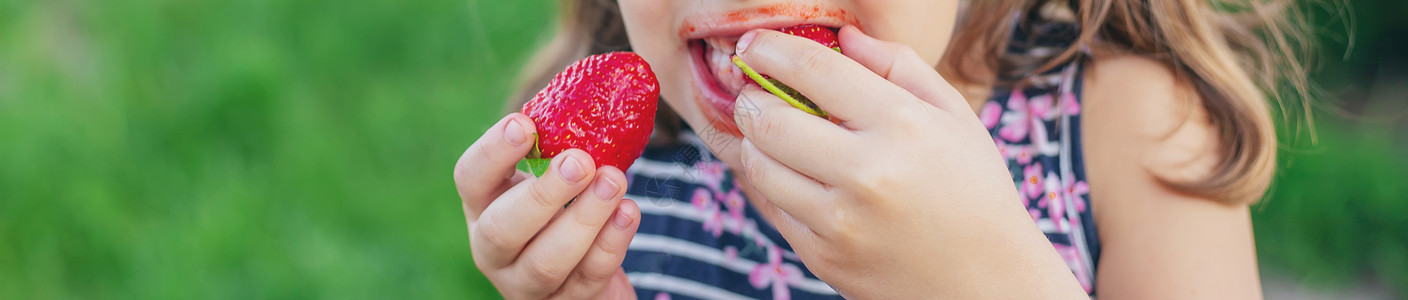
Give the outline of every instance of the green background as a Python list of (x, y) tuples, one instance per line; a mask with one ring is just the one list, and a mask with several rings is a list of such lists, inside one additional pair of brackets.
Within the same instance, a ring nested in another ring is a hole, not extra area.
[[(0, 299), (67, 298), (494, 298), (494, 290), (474, 268), (450, 171), (459, 153), (498, 118), (516, 72), (554, 19), (550, 1), (424, 0), (122, 0), (0, 0)], [(1255, 208), (1258, 248), (1265, 273), (1317, 290), (1371, 282), (1408, 287), (1408, 200), (1404, 100), (1408, 92), (1408, 63), (1401, 38), (1408, 30), (1391, 22), (1408, 11), (1402, 1), (1355, 1), (1355, 30), (1321, 12), (1327, 51), (1316, 75), (1324, 86), (1318, 143), (1287, 143), (1274, 196)], [(1350, 32), (1357, 43), (1345, 58)]]

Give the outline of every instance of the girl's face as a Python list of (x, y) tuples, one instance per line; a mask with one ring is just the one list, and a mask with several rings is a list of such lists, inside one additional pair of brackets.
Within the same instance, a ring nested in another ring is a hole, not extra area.
[(748, 30), (760, 28), (775, 29), (804, 24), (813, 24), (836, 28), (853, 24), (872, 37), (910, 46), (933, 66), (944, 53), (955, 23), (960, 0), (618, 0), (633, 50), (650, 62), (661, 84), (663, 98), (696, 132), (709, 148), (731, 166), (738, 167), (738, 147), (742, 138), (734, 122), (733, 114), (734, 100), (746, 82), (750, 82), (729, 60), (737, 38)]

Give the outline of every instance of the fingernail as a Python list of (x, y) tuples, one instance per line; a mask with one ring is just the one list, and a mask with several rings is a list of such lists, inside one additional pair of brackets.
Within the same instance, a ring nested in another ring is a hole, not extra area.
[(527, 139), (523, 127), (519, 124), (517, 120), (513, 120), (511, 119), (505, 127), (504, 132), (505, 137), (510, 144), (515, 146), (524, 144)]
[(618, 210), (612, 219), (612, 225), (618, 229), (624, 229), (631, 224), (632, 220), (624, 213)]
[(606, 201), (611, 200), (615, 194), (619, 186), (605, 176), (598, 176), (597, 183), (594, 188), (596, 190), (595, 192), (599, 199)]
[(757, 34), (757, 30), (751, 30), (742, 35), (737, 42), (735, 48), (736, 49), (735, 54), (742, 54), (756, 36)]
[(584, 168), (581, 164), (575, 157), (569, 156), (563, 160), (560, 166), (561, 175), (564, 180), (568, 182), (576, 182), (581, 180), (586, 176)]

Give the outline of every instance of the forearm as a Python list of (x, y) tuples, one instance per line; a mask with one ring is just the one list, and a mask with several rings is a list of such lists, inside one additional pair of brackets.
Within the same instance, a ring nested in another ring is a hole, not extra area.
[(1088, 298), (1071, 272), (1043, 234), (1038, 230), (1027, 213), (1018, 205), (1008, 205), (1002, 203), (995, 209), (959, 214), (963, 220), (952, 220), (946, 223), (967, 227), (960, 230), (952, 230), (955, 237), (944, 253), (935, 257), (944, 261), (940, 265), (949, 266), (934, 274), (939, 277), (933, 280), (936, 286), (943, 286), (945, 298), (974, 299), (1084, 299)]
[(856, 273), (901, 271), (906, 276), (891, 276), (886, 279), (872, 278), (863, 274), (853, 274), (844, 279), (851, 282), (835, 286), (851, 288), (840, 292), (851, 299), (1088, 299), (1073, 274), (1042, 233), (1036, 228), (1029, 215), (1018, 205), (972, 203), (968, 206), (940, 208), (949, 211), (948, 218), (928, 220), (911, 226), (946, 229), (925, 238), (914, 238), (904, 244), (891, 246), (901, 253), (891, 258), (878, 258), (873, 265), (853, 269)]

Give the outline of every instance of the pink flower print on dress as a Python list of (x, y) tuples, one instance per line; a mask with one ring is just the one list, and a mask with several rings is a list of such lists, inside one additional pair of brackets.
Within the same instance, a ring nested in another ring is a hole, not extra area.
[(662, 292), (658, 293), (657, 293), (653, 300), (671, 300), (671, 296), (668, 293)]
[[(1027, 210), (1030, 216), (1032, 217), (1033, 221), (1038, 221), (1041, 217), (1041, 211), (1032, 206), (1034, 201), (1029, 200), (1025, 195), (1019, 195), (1019, 199), (1023, 205)], [(1023, 193), (1019, 191), (1019, 194)]]
[(780, 250), (776, 247), (768, 247), (768, 262), (763, 264), (758, 264), (750, 273), (749, 279), (750, 283), (753, 287), (761, 289), (770, 286), (773, 290), (773, 299), (790, 300), (790, 292), (788, 284), (800, 282), (804, 276), (800, 269), (795, 265), (782, 262)]
[(1027, 199), (1036, 199), (1040, 197), (1044, 191), (1043, 178), (1042, 179), (1043, 172), (1042, 163), (1038, 162), (1025, 167), (1023, 173), (1023, 179), (1021, 184), (1020, 191)]
[(1056, 141), (1050, 140), (1048, 136), (1046, 122), (1038, 120), (1034, 120), (1030, 125), (1031, 129), (1029, 136), (1031, 144), (1027, 149), (1035, 155), (1043, 155), (1054, 156), (1059, 154), (1060, 148), (1060, 144)]
[(1033, 151), (1033, 147), (1029, 145), (1008, 145), (1011, 149), (1013, 158), (1019, 165), (1023, 165), (1030, 164), (1036, 154)]
[(995, 102), (987, 102), (983, 107), (979, 115), (980, 120), (988, 130), (996, 127), (1000, 120), (1002, 112), (1001, 106)]
[(715, 200), (712, 192), (705, 188), (697, 188), (694, 192), (691, 198), (691, 205), (704, 216), (703, 229), (711, 233), (716, 237), (721, 236), (724, 225), (724, 216), (720, 209), (720, 204)]
[(1064, 197), (1062, 194), (1063, 190), (1061, 186), (1059, 178), (1053, 173), (1049, 173), (1043, 181), (1044, 195), (1038, 203), (1038, 207), (1043, 207), (1047, 209), (1047, 215), (1053, 222), (1058, 232), (1067, 232), (1070, 230), (1069, 223), (1065, 222), (1066, 216), (1066, 209)]
[(709, 190), (704, 188), (695, 189), (691, 198), (691, 205), (696, 209), (700, 211), (706, 211), (710, 207), (714, 205), (713, 196)]
[(1044, 120), (1051, 121), (1056, 115), (1056, 111), (1053, 109), (1054, 105), (1052, 97), (1050, 94), (1045, 94), (1030, 98), (1027, 107), (1029, 111), (1029, 115), (1033, 121), (1040, 120)]
[(1015, 91), (1009, 98), (1007, 104), (1008, 112), (1004, 113), (1000, 118), (1002, 126), (998, 133), (999, 137), (1010, 142), (1019, 142), (1026, 137), (1030, 126), (1030, 118), (1027, 113), (1027, 98), (1025, 94), (1020, 91)]
[(736, 247), (730, 245), (725, 247), (723, 251), (724, 257), (726, 262), (733, 262), (737, 260), (738, 256), (738, 251)]
[(1016, 144), (1009, 144), (1001, 139), (996, 137), (994, 140), (999, 153), (1004, 159), (1005, 164), (1009, 160), (1015, 160), (1018, 165), (1024, 165), (1028, 164), (1032, 161), (1033, 155), (1029, 146)]
[(1066, 197), (1070, 197), (1070, 200), (1076, 203), (1076, 211), (1080, 211), (1080, 213), (1086, 213), (1086, 201), (1080, 198), (1080, 196), (1086, 196), (1087, 193), (1090, 193), (1090, 185), (1086, 185), (1086, 182), (1077, 182), (1071, 183), (1069, 178), (1061, 182), (1067, 182), (1066, 189)]
[(736, 234), (740, 234), (744, 224), (745, 201), (740, 191), (736, 189), (729, 192), (722, 201), (727, 211), (727, 215), (726, 218), (737, 225), (728, 228), (731, 233)]
[(1077, 115), (1081, 112), (1081, 107), (1074, 93), (1068, 91), (1061, 94), (1058, 106), (1061, 112), (1066, 115)]
[(1075, 176), (1068, 171), (1064, 171), (1062, 175), (1063, 191), (1068, 198), (1075, 204), (1075, 209), (1079, 212), (1086, 212), (1086, 202), (1082, 197), (1090, 192), (1087, 182), (1074, 180)]
[[(1048, 94), (1029, 99), (1022, 91), (1015, 91), (1008, 100), (1008, 112), (1000, 116), (1003, 127), (999, 132), (999, 136), (1010, 142), (1018, 142), (1028, 137), (1029, 133), (1035, 131), (1045, 131), (1045, 125), (1043, 121), (1053, 119), (1052, 97)], [(1036, 143), (1034, 136), (1032, 143)]]
[(704, 229), (716, 237), (721, 237), (725, 224), (725, 214), (721, 211), (719, 206), (717, 204), (709, 206), (711, 208), (705, 211), (705, 219), (702, 225)]
[(725, 176), (726, 168), (723, 162), (713, 161), (702, 161), (695, 164), (695, 169), (699, 171), (702, 183), (716, 193), (722, 193), (722, 183)]

